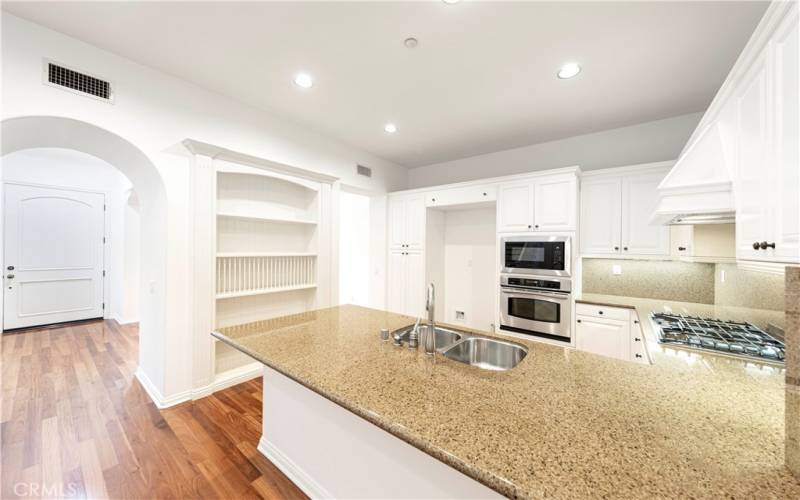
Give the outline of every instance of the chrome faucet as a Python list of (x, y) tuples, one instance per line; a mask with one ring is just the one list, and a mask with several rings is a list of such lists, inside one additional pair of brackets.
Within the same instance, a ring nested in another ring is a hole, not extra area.
[(435, 322), (434, 318), (435, 306), (435, 288), (433, 283), (430, 283), (427, 288), (426, 305), (425, 307), (428, 314), (427, 322), (426, 335), (424, 345), (425, 354), (435, 354), (436, 349), (435, 334)]

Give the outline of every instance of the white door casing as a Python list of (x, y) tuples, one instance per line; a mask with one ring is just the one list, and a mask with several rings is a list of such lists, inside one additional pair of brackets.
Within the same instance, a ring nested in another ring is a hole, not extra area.
[(105, 196), (101, 193), (21, 184), (7, 183), (4, 187), (4, 324), (4, 330), (54, 323), (103, 317), (104, 210)]

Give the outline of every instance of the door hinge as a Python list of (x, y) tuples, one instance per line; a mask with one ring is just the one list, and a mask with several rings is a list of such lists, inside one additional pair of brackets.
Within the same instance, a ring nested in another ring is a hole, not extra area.
[(102, 308), (104, 311), (105, 307), (105, 303), (102, 303)]
[(102, 240), (105, 245), (106, 242), (106, 237), (103, 237), (103, 240)]
[(106, 204), (103, 205), (103, 210), (106, 211)]
[(106, 272), (104, 269), (102, 272), (102, 276), (106, 277), (104, 276), (106, 276)]

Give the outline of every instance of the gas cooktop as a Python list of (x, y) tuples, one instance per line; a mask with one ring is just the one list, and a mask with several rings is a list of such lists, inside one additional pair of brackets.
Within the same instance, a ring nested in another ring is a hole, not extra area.
[(759, 328), (749, 323), (742, 323), (663, 313), (652, 313), (651, 318), (656, 327), (659, 343), (673, 344), (739, 356), (783, 363), (785, 355), (785, 344)]

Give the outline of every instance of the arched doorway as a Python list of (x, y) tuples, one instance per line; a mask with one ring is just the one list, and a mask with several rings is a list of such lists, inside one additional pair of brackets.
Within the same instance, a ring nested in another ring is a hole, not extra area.
[(58, 148), (74, 150), (99, 158), (119, 169), (132, 183), (140, 204), (141, 225), (139, 306), (140, 310), (139, 357), (139, 370), (157, 390), (163, 390), (165, 379), (165, 343), (167, 308), (166, 300), (167, 224), (167, 195), (162, 179), (155, 165), (139, 148), (125, 139), (109, 131), (86, 122), (63, 117), (32, 116), (11, 118), (2, 121), (1, 133), (0, 156), (23, 150), (39, 148)]

